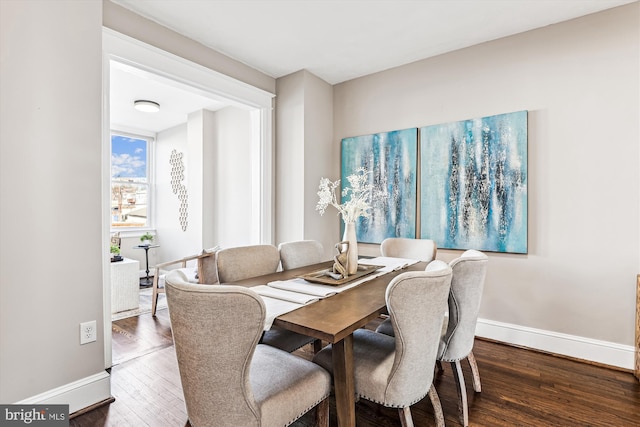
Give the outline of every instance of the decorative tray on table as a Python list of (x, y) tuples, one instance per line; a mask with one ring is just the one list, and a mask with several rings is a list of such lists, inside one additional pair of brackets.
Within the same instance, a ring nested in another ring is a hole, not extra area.
[(382, 266), (359, 264), (356, 273), (343, 278), (334, 278), (337, 277), (341, 277), (338, 275), (334, 275), (332, 268), (326, 268), (318, 270), (299, 276), (298, 277), (313, 283), (315, 283), (336, 286), (345, 284), (355, 280), (379, 270)]

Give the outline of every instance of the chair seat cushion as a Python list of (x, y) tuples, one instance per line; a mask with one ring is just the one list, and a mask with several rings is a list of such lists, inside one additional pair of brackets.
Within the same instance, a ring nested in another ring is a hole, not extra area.
[[(405, 405), (399, 403), (387, 401), (385, 394), (388, 383), (388, 376), (391, 371), (395, 356), (395, 338), (365, 329), (357, 329), (353, 335), (353, 351), (355, 382), (355, 391), (358, 396), (374, 402), (381, 403), (391, 407), (397, 406), (401, 407)], [(331, 372), (332, 368), (332, 348), (330, 344), (314, 356), (313, 361)]]
[(250, 372), (250, 383), (256, 403), (261, 407), (261, 426), (284, 426), (290, 424), (317, 404), (329, 396), (331, 385), (331, 378), (328, 372), (312, 362), (267, 345), (258, 344), (251, 363)]
[(395, 336), (392, 323), (390, 318), (387, 318), (377, 327), (375, 331), (389, 336)]
[[(186, 280), (190, 283), (198, 283), (198, 279), (197, 275), (198, 271), (196, 267), (189, 267), (185, 268), (174, 269), (181, 272), (186, 276)], [(158, 279), (158, 288), (165, 288), (165, 277), (168, 271), (161, 270), (160, 275)], [(170, 270), (173, 271), (175, 270)]]

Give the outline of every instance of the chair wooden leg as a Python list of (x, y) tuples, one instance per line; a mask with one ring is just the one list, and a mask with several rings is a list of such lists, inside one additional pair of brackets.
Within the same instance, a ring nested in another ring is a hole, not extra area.
[(154, 286), (153, 289), (151, 304), (151, 315), (154, 316), (156, 315), (156, 311), (158, 298), (158, 290), (156, 286)]
[(437, 368), (438, 372), (442, 372), (444, 370), (442, 364), (440, 360), (437, 360), (436, 363)]
[(459, 412), (461, 416), (461, 421), (464, 427), (468, 427), (468, 413), (467, 396), (465, 383), (460, 361), (450, 362), (452, 367), (453, 372), (459, 398)]
[(399, 408), (398, 410), (401, 423), (401, 427), (414, 427), (411, 414), (410, 407), (406, 407), (402, 408)]
[(467, 357), (467, 360), (470, 366), (472, 374), (473, 386), (475, 392), (480, 393), (481, 391), (481, 384), (479, 372), (475, 358), (471, 351)]
[(327, 397), (316, 406), (316, 410), (315, 425), (317, 427), (329, 427), (329, 398)]
[(434, 416), (437, 427), (444, 427), (445, 423), (444, 416), (440, 400), (436, 390), (435, 386), (432, 384), (428, 393), (429, 398), (432, 404), (434, 411)]

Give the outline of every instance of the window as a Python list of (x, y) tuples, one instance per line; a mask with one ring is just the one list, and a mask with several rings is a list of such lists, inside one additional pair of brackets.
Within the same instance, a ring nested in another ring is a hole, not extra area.
[(152, 139), (148, 137), (135, 135), (128, 135), (112, 133), (111, 138), (111, 201), (110, 205), (111, 225), (112, 229), (130, 228), (134, 227), (139, 228), (150, 227), (149, 215), (151, 211), (151, 196), (150, 160), (149, 152)]

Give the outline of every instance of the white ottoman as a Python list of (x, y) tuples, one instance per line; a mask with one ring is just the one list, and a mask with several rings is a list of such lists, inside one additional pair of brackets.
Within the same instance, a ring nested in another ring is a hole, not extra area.
[(121, 261), (111, 263), (111, 314), (123, 311), (137, 309), (139, 305), (139, 261), (125, 258)]

